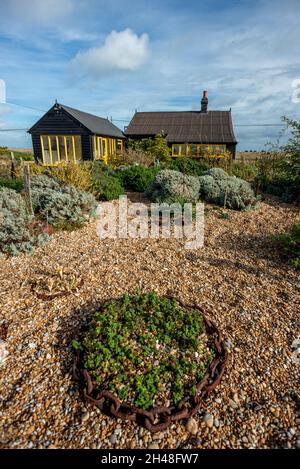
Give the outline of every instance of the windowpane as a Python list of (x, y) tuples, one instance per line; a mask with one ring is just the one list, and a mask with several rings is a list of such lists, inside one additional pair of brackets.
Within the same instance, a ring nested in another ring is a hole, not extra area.
[(116, 149), (118, 153), (121, 153), (123, 148), (122, 144), (122, 140), (117, 140)]
[(59, 151), (60, 157), (61, 162), (65, 162), (67, 161), (65, 148), (64, 141), (64, 137), (62, 136), (58, 136)]
[(182, 146), (181, 144), (181, 154), (182, 156), (186, 156), (187, 152), (187, 147), (184, 143)]
[(173, 153), (172, 151), (173, 155), (177, 156), (175, 155), (179, 155), (179, 145), (173, 145)]
[(53, 165), (57, 165), (58, 163), (58, 156), (57, 147), (56, 136), (50, 136), (50, 141), (52, 156), (52, 163)]
[(73, 152), (72, 137), (70, 136), (66, 136), (66, 142), (68, 157), (68, 161), (70, 162), (74, 162), (74, 156)]
[(50, 163), (50, 154), (49, 150), (48, 137), (46, 136), (42, 136), (43, 145), (44, 151), (44, 164), (49, 165)]
[(76, 160), (78, 161), (82, 160), (82, 152), (81, 137), (79, 136), (74, 136), (75, 150), (76, 156)]

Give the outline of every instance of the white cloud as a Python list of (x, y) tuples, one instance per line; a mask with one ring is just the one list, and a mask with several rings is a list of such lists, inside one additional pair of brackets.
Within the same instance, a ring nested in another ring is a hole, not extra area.
[(94, 47), (82, 52), (80, 51), (71, 62), (71, 66), (72, 70), (79, 75), (86, 75), (96, 77), (115, 71), (133, 71), (137, 69), (146, 62), (149, 55), (149, 39), (147, 34), (143, 34), (139, 37), (130, 29), (128, 28), (119, 32), (113, 30), (106, 38), (103, 45), (99, 47)]

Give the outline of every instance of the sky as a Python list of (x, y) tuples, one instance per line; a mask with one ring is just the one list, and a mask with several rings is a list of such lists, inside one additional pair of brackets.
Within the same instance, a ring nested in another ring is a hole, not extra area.
[[(281, 130), (281, 115), (300, 120), (300, 53), (299, 0), (79, 0), (0, 0), (0, 146), (31, 147), (31, 138), (24, 130), (12, 131), (7, 129), (29, 129), (56, 101), (104, 117), (110, 117), (122, 130), (136, 111), (199, 110), (203, 89), (208, 90), (208, 110), (231, 110), (239, 150), (262, 150), (268, 142), (275, 142)], [(247, 127), (247, 125), (278, 124), (278, 127)]]

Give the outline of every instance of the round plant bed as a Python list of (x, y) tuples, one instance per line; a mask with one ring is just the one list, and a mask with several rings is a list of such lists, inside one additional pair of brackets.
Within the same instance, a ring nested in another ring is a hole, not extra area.
[(192, 416), (199, 410), (202, 398), (209, 393), (220, 383), (228, 357), (220, 333), (215, 325), (206, 318), (201, 308), (185, 304), (173, 298), (158, 296), (154, 293), (138, 294), (131, 296), (126, 295), (120, 299), (107, 302), (95, 314), (91, 325), (79, 341), (73, 341), (74, 350), (73, 375), (79, 384), (85, 400), (97, 406), (105, 413), (125, 420), (134, 421), (153, 432), (164, 430), (173, 422)]

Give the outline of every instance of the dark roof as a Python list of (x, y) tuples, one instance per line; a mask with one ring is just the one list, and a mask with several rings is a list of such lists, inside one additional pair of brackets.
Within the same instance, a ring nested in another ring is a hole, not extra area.
[[(108, 119), (96, 116), (67, 106), (62, 104), (56, 103), (50, 110), (57, 108), (62, 109), (93, 133), (111, 137), (121, 138), (125, 138), (123, 132), (111, 122)], [(28, 131), (31, 132), (40, 120)], [(40, 119), (41, 121), (44, 116)]]
[(166, 135), (167, 141), (175, 143), (236, 143), (235, 136), (233, 130), (231, 115), (231, 111), (209, 111), (205, 113), (198, 111), (179, 111), (175, 112), (136, 112), (130, 123), (125, 131), (125, 135), (129, 137), (142, 137), (153, 136), (163, 131)]

